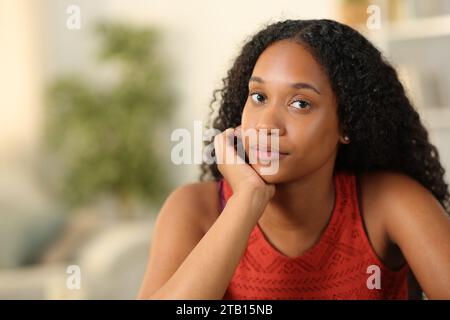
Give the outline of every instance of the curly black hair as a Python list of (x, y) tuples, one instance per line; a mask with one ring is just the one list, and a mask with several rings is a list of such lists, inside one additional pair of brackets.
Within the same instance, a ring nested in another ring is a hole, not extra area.
[[(302, 45), (310, 51), (324, 69), (337, 99), (339, 126), (340, 130), (350, 137), (351, 144), (340, 144), (334, 168), (358, 173), (380, 170), (390, 170), (402, 172), (415, 179), (428, 189), (439, 201), (447, 212), (450, 213), (450, 197), (447, 184), (444, 180), (445, 169), (441, 165), (438, 150), (429, 140), (429, 135), (420, 118), (407, 96), (395, 70), (376, 47), (357, 31), (348, 26), (332, 20), (321, 19), (319, 20), (287, 20), (266, 25), (264, 29), (252, 36), (244, 45), (226, 77), (222, 79), (223, 87), (214, 91), (211, 103), (208, 126), (222, 131), (228, 128), (240, 125), (242, 113), (248, 94), (248, 83), (257, 60), (261, 53), (272, 43), (285, 39), (292, 40)], [(221, 177), (216, 163), (210, 164), (202, 163), (200, 181), (204, 181), (209, 176), (218, 181)], [(214, 103), (220, 101), (220, 106), (217, 116), (212, 118)], [(219, 93), (221, 100), (216, 99)]]

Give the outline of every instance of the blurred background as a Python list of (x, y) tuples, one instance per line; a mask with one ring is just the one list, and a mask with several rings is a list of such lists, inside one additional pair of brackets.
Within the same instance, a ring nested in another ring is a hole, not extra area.
[[(194, 121), (206, 122), (213, 91), (221, 86), (221, 81), (246, 38), (270, 22), (286, 19), (330, 18), (352, 25), (372, 40), (395, 65), (440, 152), (444, 166), (450, 170), (450, 11), (450, 0), (397, 0), (371, 1), (361, 0), (195, 1), (132, 0), (77, 0), (0, 0), (0, 299), (135, 299), (144, 273), (155, 219), (164, 200), (176, 186), (197, 181), (200, 172), (198, 164), (176, 165), (169, 159), (174, 143), (170, 138), (172, 131), (184, 127), (194, 136)], [(368, 24), (368, 17), (379, 14), (380, 24)]]

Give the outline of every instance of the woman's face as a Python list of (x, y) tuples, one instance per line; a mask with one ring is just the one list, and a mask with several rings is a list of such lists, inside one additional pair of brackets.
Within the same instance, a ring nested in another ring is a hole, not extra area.
[[(328, 163), (334, 166), (339, 140), (344, 143), (339, 131), (336, 100), (328, 79), (318, 62), (303, 46), (288, 40), (283, 40), (274, 43), (264, 50), (257, 61), (250, 80), (248, 84), (249, 94), (245, 104), (242, 116), (242, 131), (252, 129), (258, 133), (275, 129), (279, 129), (279, 151), (287, 154), (280, 156), (277, 174), (262, 175), (268, 183), (279, 183), (293, 181), (318, 169)], [(261, 166), (268, 166), (258, 162), (250, 165), (259, 172)], [(249, 140), (245, 139), (245, 153), (249, 155)], [(270, 145), (270, 135), (266, 141)]]

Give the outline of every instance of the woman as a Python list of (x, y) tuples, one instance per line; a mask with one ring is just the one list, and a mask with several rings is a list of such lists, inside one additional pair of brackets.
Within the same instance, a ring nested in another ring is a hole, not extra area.
[[(408, 273), (413, 274), (429, 299), (450, 299), (450, 197), (437, 150), (429, 141), (427, 132), (407, 97), (395, 71), (372, 44), (350, 27), (331, 20), (287, 20), (266, 26), (246, 43), (224, 80), (218, 116), (213, 121), (213, 127), (223, 131), (214, 141), (216, 157), (237, 153), (233, 143), (236, 137), (242, 139), (246, 162), (203, 164), (202, 180), (210, 173), (215, 180), (186, 185), (177, 189), (168, 197), (158, 217), (147, 267), (139, 298), (164, 299), (408, 299)], [(251, 130), (277, 137), (278, 146), (263, 153), (260, 140), (256, 150), (258, 160), (268, 158), (278, 162), (275, 174), (262, 174), (262, 161), (248, 162), (253, 146), (245, 134)]]

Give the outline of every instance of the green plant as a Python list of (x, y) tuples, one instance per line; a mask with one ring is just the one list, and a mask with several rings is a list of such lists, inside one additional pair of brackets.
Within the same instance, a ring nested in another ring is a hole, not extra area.
[(107, 86), (87, 81), (79, 75), (66, 75), (56, 80), (50, 87), (48, 104), (46, 134), (48, 145), (62, 164), (63, 172), (59, 190), (60, 196), (71, 206), (84, 204), (102, 194), (112, 194), (126, 204), (132, 199), (139, 198), (154, 203), (159, 203), (170, 187), (165, 172), (164, 160), (156, 151), (161, 145), (157, 138), (157, 132), (169, 118), (174, 105), (174, 99), (167, 84), (167, 73), (164, 60), (157, 50), (159, 35), (155, 30), (116, 23), (101, 23), (95, 28), (101, 40), (100, 61), (114, 66), (118, 72), (118, 78), (114, 84)]

